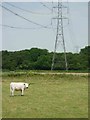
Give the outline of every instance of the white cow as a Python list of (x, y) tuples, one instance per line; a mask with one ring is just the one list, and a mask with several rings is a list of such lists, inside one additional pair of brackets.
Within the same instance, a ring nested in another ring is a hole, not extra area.
[(27, 87), (28, 89), (29, 84), (28, 83), (20, 82), (11, 82), (10, 85), (10, 92), (11, 96), (14, 96), (14, 91), (21, 91), (21, 95), (23, 96), (24, 95), (24, 91)]

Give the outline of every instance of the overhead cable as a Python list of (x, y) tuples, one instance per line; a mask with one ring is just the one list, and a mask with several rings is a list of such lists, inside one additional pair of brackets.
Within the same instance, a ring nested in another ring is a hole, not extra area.
[(48, 27), (35, 22), (28, 19), (16, 13), (2, 5), (0, 5), (1, 7), (15, 15), (31, 23), (42, 27), (45, 28), (50, 28)]
[[(57, 12), (53, 10), (53, 8), (54, 7), (50, 8), (46, 5), (44, 3), (40, 2), (43, 6), (50, 10), (52, 14), (53, 12), (56, 13), (57, 13)], [(53, 5), (53, 2), (52, 3)]]
[(13, 7), (24, 11), (32, 14), (45, 15), (50, 15), (52, 13), (50, 12), (51, 13), (46, 13), (34, 12), (30, 10), (27, 10), (23, 8), (17, 6), (7, 2), (4, 2), (7, 4)]
[(48, 6), (41, 2), (40, 2), (42, 5), (51, 11), (52, 11), (52, 9), (48, 7)]
[(0, 26), (9, 28), (20, 29), (41, 29), (42, 27), (35, 28), (23, 27), (18, 27), (9, 25), (1, 24), (0, 25)]

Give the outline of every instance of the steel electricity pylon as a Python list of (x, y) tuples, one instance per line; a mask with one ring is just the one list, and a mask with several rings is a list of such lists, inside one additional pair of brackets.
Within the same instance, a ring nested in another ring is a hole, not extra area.
[(56, 36), (55, 45), (54, 52), (52, 60), (51, 70), (53, 70), (54, 69), (55, 59), (56, 52), (58, 44), (61, 43), (62, 43), (64, 51), (65, 61), (65, 67), (67, 71), (68, 69), (67, 63), (66, 50), (64, 38), (63, 25), (63, 21), (64, 19), (68, 19), (68, 18), (63, 16), (63, 9), (68, 7), (63, 6), (62, 2), (61, 2), (58, 0), (58, 6), (54, 7), (55, 8), (59, 9), (58, 10), (58, 16), (52, 19), (57, 19), (57, 31)]

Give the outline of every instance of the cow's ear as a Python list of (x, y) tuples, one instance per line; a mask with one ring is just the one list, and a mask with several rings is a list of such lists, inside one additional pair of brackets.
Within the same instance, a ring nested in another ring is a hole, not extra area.
[(25, 86), (25, 83), (24, 84)]

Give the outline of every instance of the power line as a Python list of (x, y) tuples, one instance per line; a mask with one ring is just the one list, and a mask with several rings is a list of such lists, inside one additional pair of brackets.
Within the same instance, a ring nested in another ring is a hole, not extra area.
[[(31, 27), (33, 28), (27, 27), (20, 27), (8, 25), (2, 24), (0, 24), (0, 26), (9, 28), (20, 29), (28, 29), (26, 30), (31, 29), (42, 29), (44, 27), (36, 27), (38, 28)], [(49, 26), (48, 24), (47, 27)], [(49, 29), (51, 29), (50, 27)]]
[[(57, 12), (53, 10), (53, 8), (54, 7), (50, 8), (46, 5), (44, 3), (40, 2), (41, 4), (49, 10), (50, 10), (52, 14), (53, 12), (56, 13), (57, 13)], [(52, 0), (52, 4), (53, 6), (53, 1)]]
[(27, 10), (23, 8), (17, 6), (7, 2), (4, 2), (7, 4), (13, 7), (24, 11), (32, 14), (45, 15), (50, 15), (51, 13), (52, 12), (48, 13), (44, 13), (34, 12), (30, 10)]
[(48, 27), (35, 22), (28, 19), (16, 13), (9, 9), (4, 6), (0, 5), (1, 7), (15, 15), (31, 23), (42, 27), (45, 28), (50, 28)]
[(48, 6), (41, 2), (40, 1), (41, 4), (52, 12), (52, 9), (48, 7)]
[(42, 27), (35, 28), (31, 28), (27, 27), (29, 28), (25, 27), (19, 27), (13, 26), (2, 24), (0, 24), (0, 26), (9, 28), (20, 29), (41, 29)]

